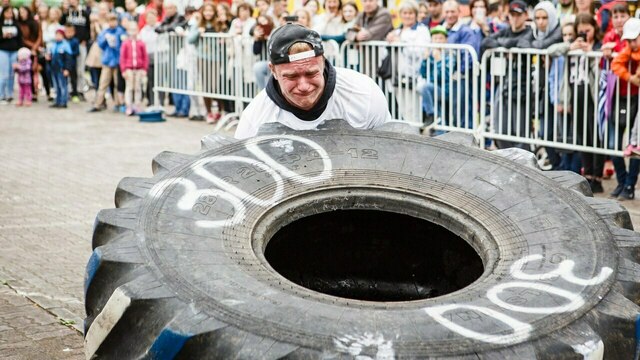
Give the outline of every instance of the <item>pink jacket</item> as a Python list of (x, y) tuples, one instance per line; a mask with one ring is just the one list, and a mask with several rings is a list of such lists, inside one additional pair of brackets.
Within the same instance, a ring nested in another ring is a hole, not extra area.
[(149, 60), (145, 45), (141, 40), (134, 40), (128, 39), (124, 41), (120, 50), (120, 63), (119, 61), (120, 68), (123, 73), (127, 70), (147, 70), (148, 68)]

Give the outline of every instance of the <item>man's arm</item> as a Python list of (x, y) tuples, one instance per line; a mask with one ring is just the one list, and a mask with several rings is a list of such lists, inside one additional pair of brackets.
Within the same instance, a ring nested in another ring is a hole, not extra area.
[(362, 34), (359, 38), (360, 41), (377, 40), (384, 40), (386, 35), (393, 29), (392, 21), (390, 13), (385, 9), (380, 8), (376, 14), (376, 15), (368, 25), (368, 26)]

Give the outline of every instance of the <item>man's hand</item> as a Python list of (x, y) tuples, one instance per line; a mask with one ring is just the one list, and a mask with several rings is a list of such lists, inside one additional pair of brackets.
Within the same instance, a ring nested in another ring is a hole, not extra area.
[(399, 41), (400, 38), (398, 34), (397, 35), (395, 31), (391, 31), (393, 32), (388, 33), (386, 37), (386, 41), (391, 43), (392, 42)]
[(367, 40), (370, 36), (370, 32), (366, 29), (360, 29), (356, 35), (356, 41), (363, 41)]
[(63, 69), (63, 75), (64, 77), (68, 77), (69, 75), (69, 71), (65, 69), (64, 71)]
[(640, 86), (640, 75), (636, 74), (630, 77), (629, 82), (636, 86)]

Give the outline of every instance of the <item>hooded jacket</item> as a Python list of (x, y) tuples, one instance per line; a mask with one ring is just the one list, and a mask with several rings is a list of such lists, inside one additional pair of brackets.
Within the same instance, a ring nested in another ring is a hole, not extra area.
[[(612, 71), (621, 79), (625, 81), (625, 89), (626, 87), (626, 82), (628, 82), (632, 74), (637, 73), (637, 70), (640, 65), (640, 50), (633, 52), (628, 44), (613, 60), (611, 66)], [(637, 95), (639, 91), (638, 86), (630, 84), (632, 95)], [(628, 70), (630, 66), (631, 71)], [(622, 80), (620, 84), (622, 87)]]
[(539, 10), (546, 11), (548, 18), (547, 30), (543, 31), (536, 28), (533, 28), (530, 36), (524, 38), (518, 43), (517, 47), (522, 48), (546, 49), (552, 45), (563, 41), (561, 26), (555, 7), (550, 1), (542, 1), (535, 6), (534, 13)]
[(114, 28), (107, 28), (100, 33), (97, 40), (99, 47), (103, 50), (102, 59), (102, 65), (110, 67), (115, 67), (119, 66), (120, 50), (122, 43), (122, 38), (126, 33), (122, 27), (118, 26)]

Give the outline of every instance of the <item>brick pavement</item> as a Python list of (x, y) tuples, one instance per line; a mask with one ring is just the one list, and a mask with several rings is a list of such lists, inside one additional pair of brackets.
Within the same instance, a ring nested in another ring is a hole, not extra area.
[[(0, 299), (0, 359), (37, 359), (78, 358), (82, 353), (81, 325), (84, 317), (83, 298), (83, 284), (84, 268), (91, 253), (91, 235), (94, 218), (100, 209), (114, 207), (113, 197), (117, 183), (125, 176), (151, 176), (151, 159), (163, 150), (191, 153), (198, 151), (200, 138), (211, 132), (213, 127), (204, 123), (170, 119), (166, 123), (148, 124), (109, 111), (96, 114), (85, 113), (88, 104), (71, 104), (68, 110), (49, 109), (46, 104), (38, 104), (30, 108), (0, 107), (0, 170)], [(61, 324), (59, 318), (71, 323), (74, 330)]]
[[(44, 103), (30, 108), (0, 107), (0, 171), (0, 284), (0, 359), (35, 359), (82, 358), (82, 339), (80, 332), (84, 311), (82, 302), (84, 268), (91, 253), (90, 244), (93, 220), (100, 209), (114, 207), (113, 198), (117, 183), (125, 176), (151, 176), (151, 160), (157, 153), (167, 150), (194, 154), (199, 148), (199, 139), (213, 130), (211, 126), (180, 119), (158, 124), (143, 124), (134, 119), (111, 113), (87, 114), (84, 107), (73, 103), (68, 110), (49, 110)], [(624, 203), (630, 210), (634, 224), (640, 224), (640, 207), (637, 201)], [(604, 183), (607, 190), (613, 188), (613, 180)]]

